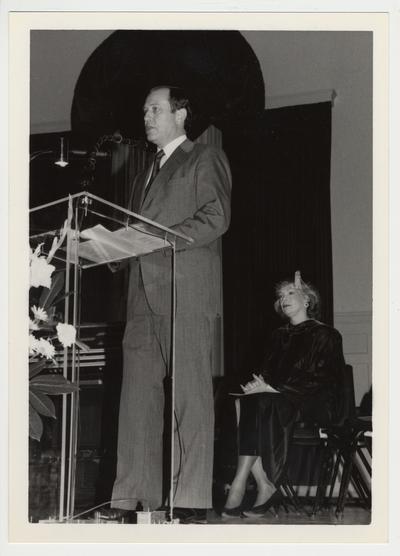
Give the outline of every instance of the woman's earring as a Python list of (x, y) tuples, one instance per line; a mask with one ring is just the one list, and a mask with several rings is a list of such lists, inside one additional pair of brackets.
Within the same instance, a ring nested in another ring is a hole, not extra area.
[(309, 306), (309, 302), (305, 302), (304, 305), (305, 308), (308, 308)]

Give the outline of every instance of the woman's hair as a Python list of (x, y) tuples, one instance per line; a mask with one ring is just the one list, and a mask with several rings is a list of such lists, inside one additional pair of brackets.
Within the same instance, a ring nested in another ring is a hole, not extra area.
[(193, 116), (190, 101), (188, 96), (186, 92), (182, 87), (176, 86), (164, 85), (152, 87), (151, 91), (159, 90), (164, 88), (169, 90), (169, 100), (172, 113), (183, 108), (185, 109), (187, 114), (184, 123), (184, 127), (185, 131), (189, 131), (191, 126)]
[(320, 314), (320, 296), (318, 291), (312, 284), (301, 281), (301, 287), (296, 287), (294, 282), (288, 281), (282, 281), (277, 284), (275, 288), (276, 300), (274, 304), (274, 309), (283, 319), (288, 317), (283, 313), (280, 300), (282, 289), (289, 287), (294, 287), (299, 290), (302, 294), (307, 300), (309, 304), (306, 309), (308, 317), (313, 318), (319, 318)]

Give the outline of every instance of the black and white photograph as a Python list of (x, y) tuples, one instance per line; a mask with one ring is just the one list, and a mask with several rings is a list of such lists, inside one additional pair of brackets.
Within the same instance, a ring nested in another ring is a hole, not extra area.
[(9, 403), (9, 476), (8, 517), (12, 542), (44, 543), (239, 542), (387, 542), (388, 534), (388, 267), (388, 55), (389, 18), (387, 13), (173, 13), (120, 13), (110, 12), (9, 12), (9, 81), (10, 280)]

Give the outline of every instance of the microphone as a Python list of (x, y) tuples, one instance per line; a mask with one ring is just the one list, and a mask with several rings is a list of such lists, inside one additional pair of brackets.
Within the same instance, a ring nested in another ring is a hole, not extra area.
[(80, 181), (80, 185), (86, 190), (89, 189), (94, 180), (94, 174), (96, 166), (96, 158), (105, 158), (111, 155), (110, 153), (99, 150), (104, 143), (111, 142), (118, 144), (122, 142), (123, 138), (119, 131), (115, 131), (112, 135), (104, 135), (99, 138), (94, 145), (90, 151), (88, 156), (87, 161), (82, 173), (82, 177)]

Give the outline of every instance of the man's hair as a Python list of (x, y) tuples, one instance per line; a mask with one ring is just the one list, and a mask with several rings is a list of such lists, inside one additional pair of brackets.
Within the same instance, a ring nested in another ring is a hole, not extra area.
[(153, 87), (150, 92), (165, 88), (169, 90), (169, 100), (172, 112), (175, 112), (180, 109), (184, 108), (187, 113), (184, 123), (184, 130), (189, 131), (191, 126), (192, 120), (192, 110), (189, 98), (185, 90), (181, 87), (177, 86), (163, 85), (158, 85), (160, 86)]

